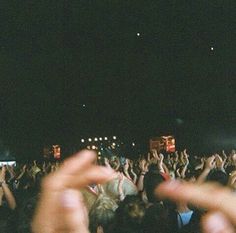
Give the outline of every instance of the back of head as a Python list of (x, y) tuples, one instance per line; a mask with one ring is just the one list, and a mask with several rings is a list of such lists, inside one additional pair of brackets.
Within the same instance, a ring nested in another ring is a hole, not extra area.
[(99, 196), (91, 208), (90, 212), (89, 213), (89, 226), (91, 233), (96, 233), (97, 228), (101, 225), (104, 230), (104, 232), (110, 232), (112, 225), (111, 223), (113, 222), (115, 215), (115, 211), (118, 206), (117, 205), (115, 201), (113, 200), (108, 196), (104, 194), (100, 194)]
[(167, 233), (171, 232), (171, 226), (170, 222), (168, 218), (168, 213), (165, 207), (161, 204), (155, 203), (156, 204), (152, 205), (147, 209), (143, 224), (143, 233)]
[(165, 181), (163, 177), (160, 173), (152, 171), (150, 171), (145, 175), (144, 180), (144, 188), (146, 192), (147, 197), (149, 202), (153, 203), (158, 201), (157, 197), (156, 197), (154, 192), (158, 185)]
[(132, 233), (142, 233), (142, 225), (146, 210), (145, 205), (141, 199), (137, 196), (127, 196), (122, 203), (121, 203), (116, 212), (116, 228), (113, 232)]
[(216, 182), (224, 186), (226, 186), (228, 183), (228, 178), (229, 178), (227, 174), (224, 172), (220, 170), (214, 170), (212, 171), (211, 171), (207, 177), (207, 181)]

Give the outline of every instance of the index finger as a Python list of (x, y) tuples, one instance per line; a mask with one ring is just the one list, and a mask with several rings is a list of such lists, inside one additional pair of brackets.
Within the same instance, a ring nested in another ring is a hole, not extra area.
[(63, 173), (69, 175), (74, 173), (78, 171), (79, 170), (84, 169), (92, 163), (96, 158), (96, 153), (93, 151), (88, 150), (84, 150), (79, 152), (73, 156), (65, 160), (65, 161), (61, 167), (60, 169), (60, 173)]
[(168, 198), (175, 201), (184, 201), (200, 207), (209, 209), (210, 210), (216, 210), (220, 211), (226, 215), (231, 221), (233, 223), (236, 225), (236, 197), (228, 188), (224, 188), (214, 184), (206, 183), (201, 185), (190, 183), (181, 183), (177, 181), (171, 181), (169, 182), (165, 182), (157, 187), (156, 193), (159, 197), (164, 198)]

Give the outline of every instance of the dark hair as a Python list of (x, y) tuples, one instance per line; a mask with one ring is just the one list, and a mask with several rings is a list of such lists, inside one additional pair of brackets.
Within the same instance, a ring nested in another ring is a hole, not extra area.
[(162, 233), (172, 233), (170, 230), (172, 226), (171, 225), (169, 220), (168, 215), (167, 209), (162, 205), (157, 203), (153, 204), (155, 205), (150, 206), (146, 212), (146, 213), (143, 224), (143, 233), (157, 233), (155, 232)]
[(157, 172), (150, 171), (145, 175), (144, 180), (144, 189), (146, 192), (146, 196), (147, 194), (148, 201), (153, 203), (158, 201), (158, 198), (156, 197), (154, 192), (158, 185), (165, 181), (164, 180), (163, 176)]
[(114, 232), (130, 233), (142, 233), (142, 227), (146, 209), (144, 203), (139, 196), (127, 196), (122, 203), (121, 203), (116, 212), (116, 226), (114, 230)]
[(226, 186), (228, 183), (228, 178), (229, 178), (227, 174), (224, 172), (220, 170), (214, 170), (210, 172), (207, 177), (207, 181), (217, 182), (218, 183), (224, 186)]

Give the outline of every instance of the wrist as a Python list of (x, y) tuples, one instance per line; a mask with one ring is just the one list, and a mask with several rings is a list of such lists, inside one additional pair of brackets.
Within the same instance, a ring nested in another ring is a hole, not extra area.
[(207, 166), (204, 170), (204, 172), (210, 172), (212, 169), (208, 167)]

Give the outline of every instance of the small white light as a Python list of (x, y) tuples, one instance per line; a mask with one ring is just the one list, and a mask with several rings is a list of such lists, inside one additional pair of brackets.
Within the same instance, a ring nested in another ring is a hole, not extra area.
[(116, 136), (113, 136), (113, 139), (116, 140)]
[(101, 155), (101, 152), (99, 150), (98, 155)]
[(100, 137), (99, 140), (102, 141), (102, 137)]
[(211, 51), (215, 50), (214, 49), (214, 47), (211, 47)]
[(86, 148), (90, 150), (90, 146), (86, 146), (88, 147)]
[(108, 140), (108, 138), (106, 137), (104, 137), (104, 140)]
[(97, 137), (96, 139), (95, 137), (94, 141), (98, 141)]
[(138, 38), (140, 35), (140, 33), (138, 31), (137, 34)]
[(92, 149), (95, 150), (96, 148), (95, 144), (94, 146), (93, 144)]
[(86, 141), (83, 139), (81, 139), (81, 142), (84, 143)]
[(87, 140), (90, 142), (93, 140), (90, 138)]
[(112, 146), (116, 146), (116, 143), (112, 143)]
[(81, 106), (86, 107), (86, 105), (84, 104)]
[(133, 141), (132, 146), (135, 146), (135, 143)]

